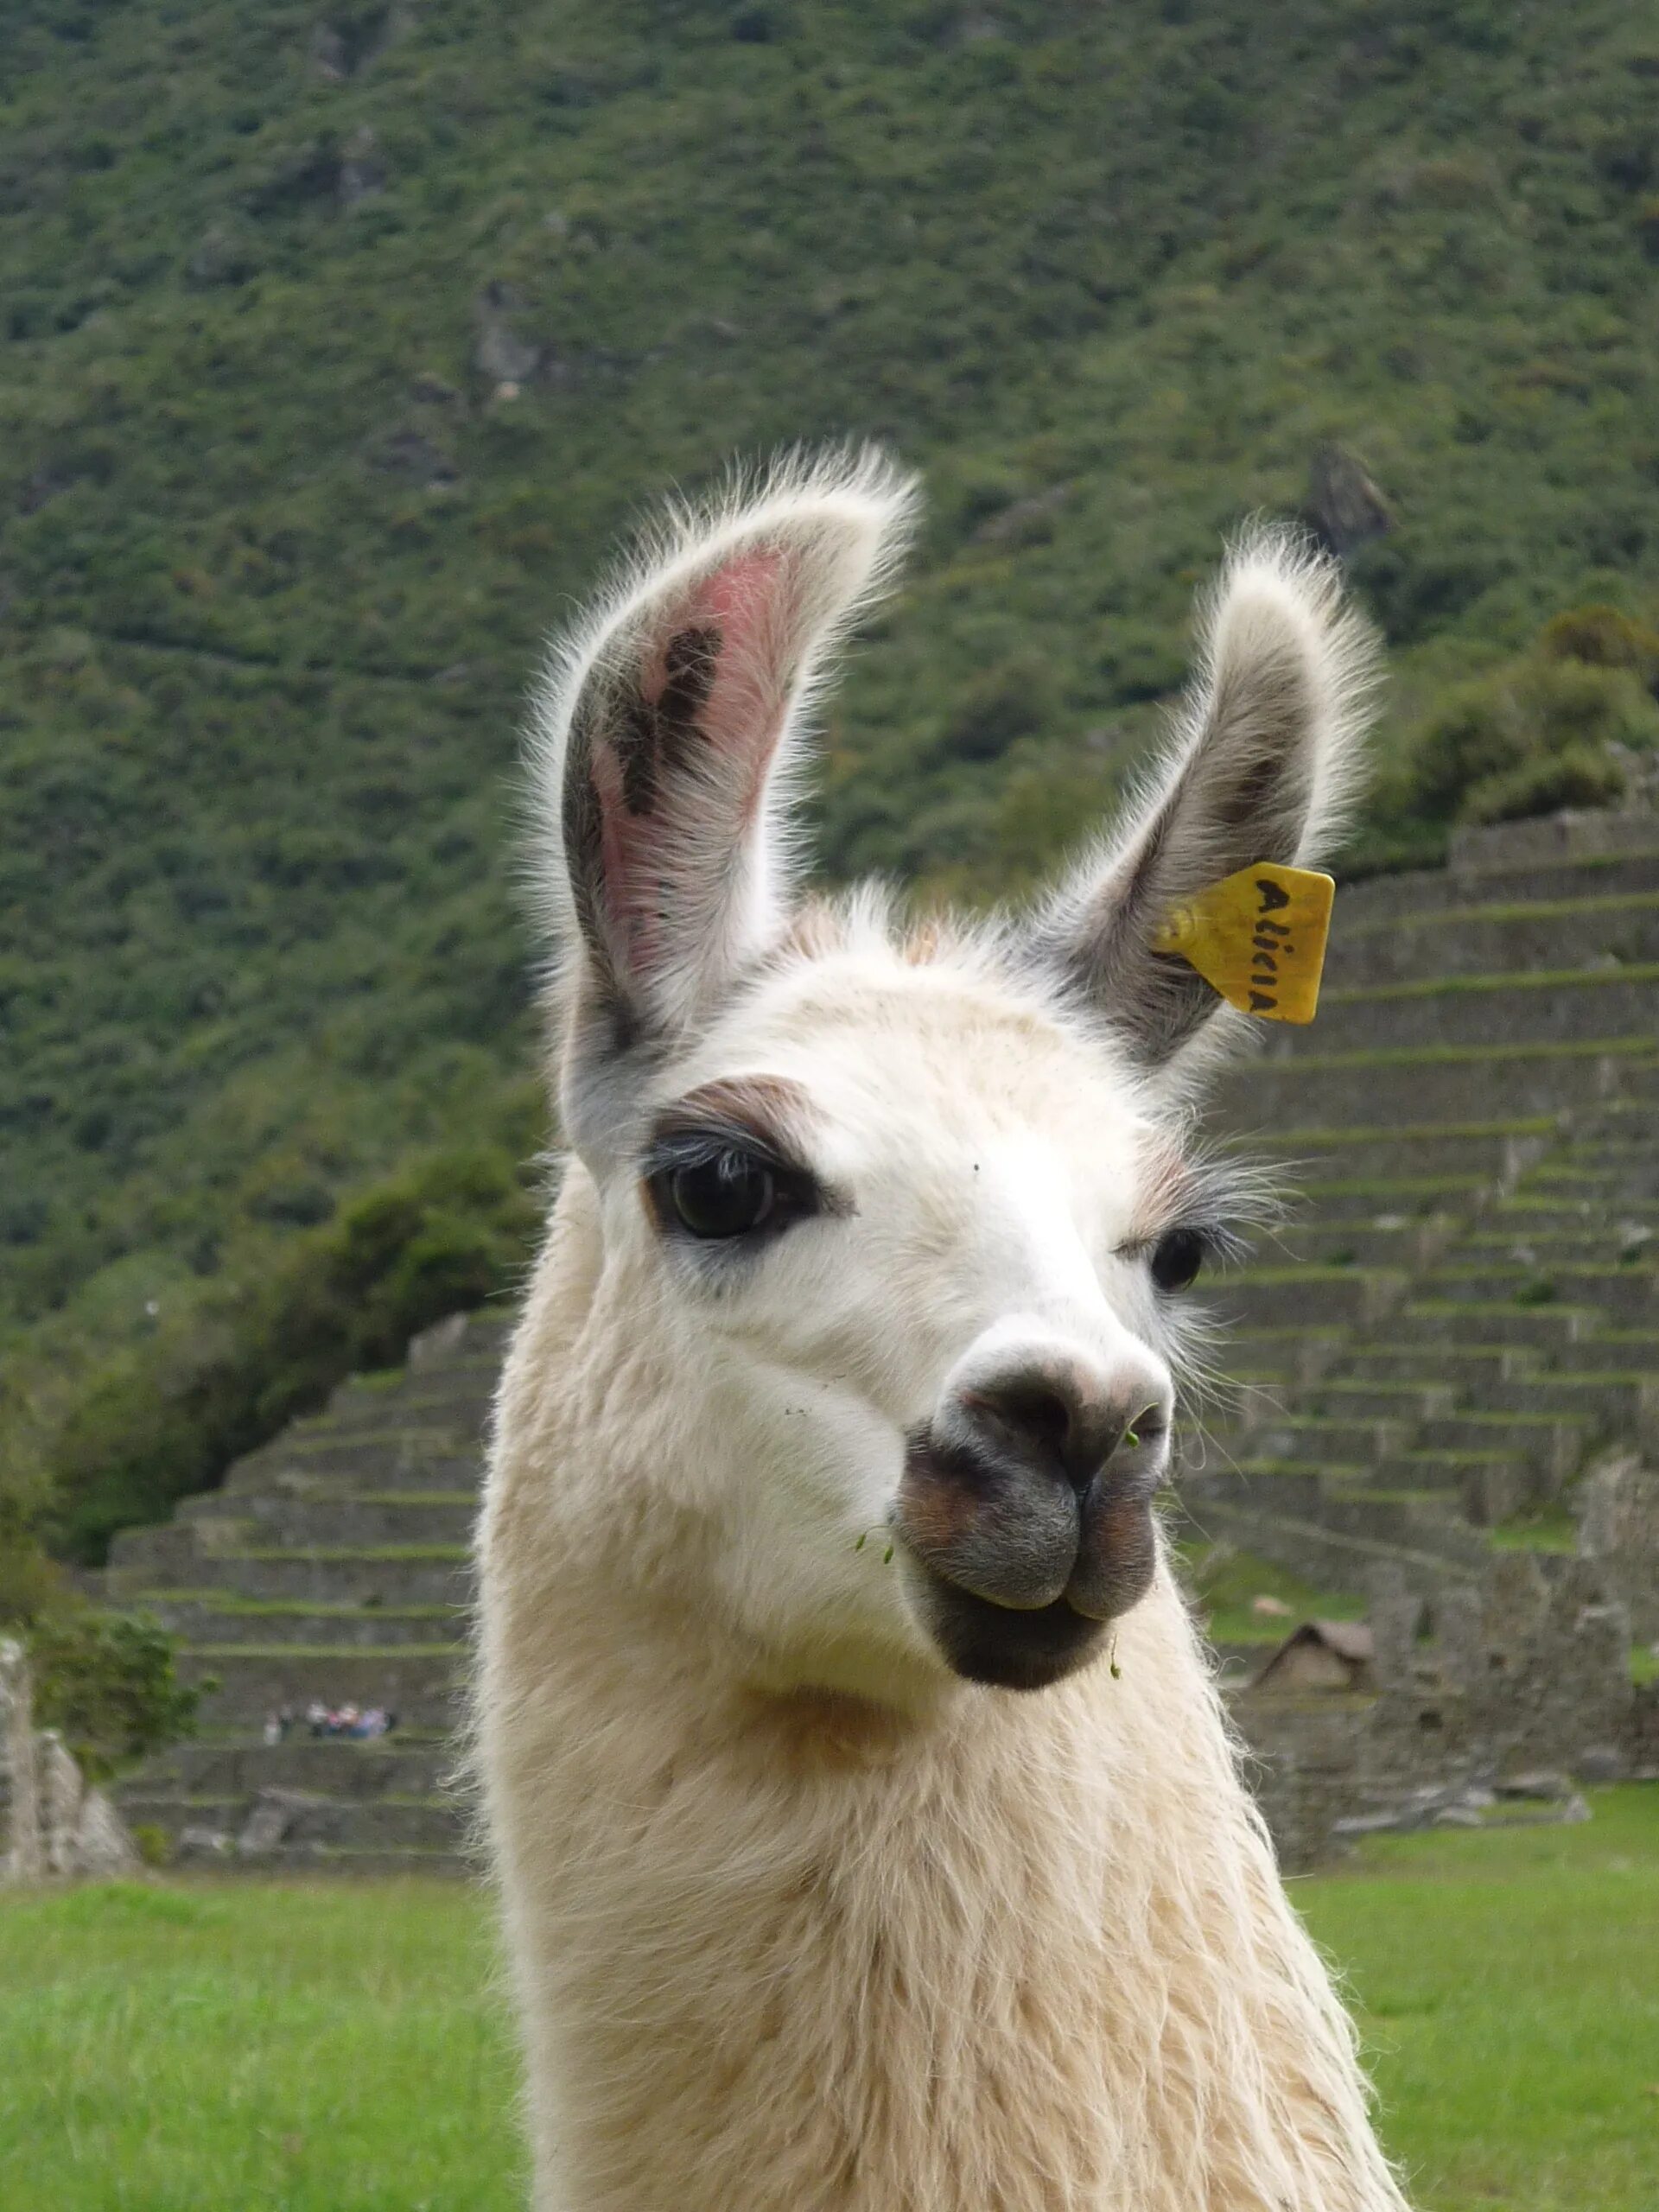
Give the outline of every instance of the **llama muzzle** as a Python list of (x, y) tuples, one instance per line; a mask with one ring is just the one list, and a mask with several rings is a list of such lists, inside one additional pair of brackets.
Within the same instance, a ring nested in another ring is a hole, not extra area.
[(1145, 1374), (1108, 1379), (1078, 1359), (1049, 1356), (948, 1389), (934, 1417), (910, 1434), (894, 1520), (897, 1532), (922, 1567), (951, 1590), (1012, 1615), (1035, 1614), (1054, 1608), (1096, 1625), (1115, 1618), (1145, 1595), (1157, 1560), (1152, 1503), (1165, 1467), (1169, 1414), (1166, 1395)]

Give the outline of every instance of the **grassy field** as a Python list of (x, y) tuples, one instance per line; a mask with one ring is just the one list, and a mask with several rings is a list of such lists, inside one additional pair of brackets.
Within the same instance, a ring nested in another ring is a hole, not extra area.
[[(502, 2212), (519, 2203), (511, 2121), (513, 2069), (484, 1906), (463, 1891), (410, 1884), (359, 1889), (201, 1885), (89, 1890), (0, 1905), (0, 2205), (82, 2212)], [(1589, 1826), (1378, 1840), (1342, 1873), (1297, 1885), (1297, 1897), (1320, 1940), (1347, 1970), (1363, 2016), (1390, 2146), (1407, 2165), (1424, 2212), (1649, 2212), (1659, 2200), (1659, 1788), (1600, 1791)]]

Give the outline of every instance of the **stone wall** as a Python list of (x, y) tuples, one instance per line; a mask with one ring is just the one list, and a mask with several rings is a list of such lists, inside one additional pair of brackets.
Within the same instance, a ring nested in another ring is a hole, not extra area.
[(1643, 1643), (1659, 1642), (1659, 1474), (1628, 1452), (1610, 1454), (1586, 1474), (1580, 1491), (1580, 1548), (1593, 1560), (1611, 1595), (1629, 1611), (1633, 1637)]
[(35, 1729), (28, 1656), (17, 1643), (0, 1640), (0, 1880), (22, 1885), (54, 1877), (105, 1878), (138, 1872), (142, 1865), (130, 1835), (105, 1791), (89, 1785), (55, 1731)]
[(1637, 1735), (1649, 1726), (1659, 1739), (1659, 1697), (1649, 1719), (1629, 1678), (1629, 1618), (1588, 1562), (1520, 1551), (1495, 1554), (1478, 1586), (1449, 1588), (1429, 1604), (1387, 1582), (1372, 1594), (1374, 1689), (1368, 1694), (1240, 1693), (1233, 1713), (1249, 1752), (1257, 1796), (1286, 1866), (1302, 1870), (1328, 1858), (1349, 1833), (1447, 1810), (1457, 1800), (1514, 1786), (1541, 1773), (1607, 1779), (1649, 1764)]

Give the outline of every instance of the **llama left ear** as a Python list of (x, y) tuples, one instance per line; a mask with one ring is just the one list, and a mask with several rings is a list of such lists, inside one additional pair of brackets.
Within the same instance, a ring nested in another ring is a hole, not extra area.
[(784, 817), (803, 706), (822, 674), (829, 649), (887, 576), (914, 507), (912, 483), (877, 451), (785, 458), (758, 486), (738, 481), (706, 510), (676, 512), (559, 653), (537, 703), (534, 765), (549, 847), (546, 872), (569, 998), (563, 1088), (566, 1131), (579, 1146), (616, 1122), (618, 1098), (612, 1076), (635, 1050), (683, 1033), (709, 1010), (734, 975), (775, 939), (787, 912), (790, 866)]
[(1170, 746), (1126, 830), (1077, 867), (1034, 925), (1034, 950), (1111, 1025), (1148, 1071), (1181, 1062), (1223, 1003), (1208, 983), (1177, 956), (1152, 950), (1160, 923), (1202, 889), (1256, 861), (1309, 865), (1332, 848), (1361, 782), (1367, 698), (1376, 671), (1374, 635), (1362, 617), (1343, 605), (1336, 566), (1287, 535), (1260, 531), (1237, 543), (1204, 612), (1201, 660)]

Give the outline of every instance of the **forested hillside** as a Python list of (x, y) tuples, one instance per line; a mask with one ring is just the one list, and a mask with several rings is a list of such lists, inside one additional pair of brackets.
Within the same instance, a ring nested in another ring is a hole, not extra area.
[[(512, 889), (514, 728), (542, 639), (642, 500), (782, 440), (874, 435), (925, 470), (931, 502), (918, 571), (862, 644), (829, 728), (820, 806), (831, 871), (880, 867), (961, 894), (1021, 883), (1111, 798), (1180, 675), (1188, 604), (1228, 528), (1252, 510), (1328, 512), (1332, 454), (1361, 512), (1351, 565), (1395, 650), (1370, 859), (1429, 849), (1460, 807), (1500, 811), (1613, 788), (1659, 731), (1659, 27), (1629, 0), (998, 1), (996, 5), (525, 0), (8, 0), (0, 67), (0, 1324), (13, 1522), (35, 1510), (73, 1548), (207, 1468), (156, 1414), (143, 1471), (92, 1495), (137, 1404), (189, 1408), (281, 1268), (323, 1254), (338, 1295), (367, 1246), (336, 1209), (385, 1178), (432, 1250), (430, 1298), (465, 1290), (520, 1217), (512, 1166), (538, 1138), (526, 933)], [(260, 1419), (249, 1382), (225, 1439)]]

